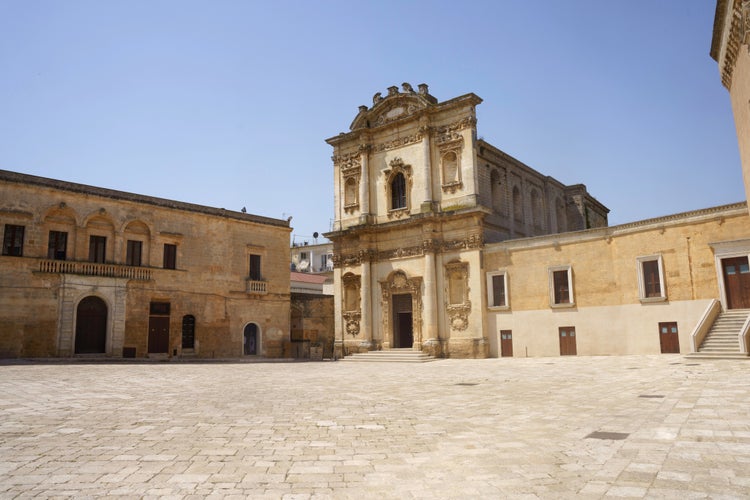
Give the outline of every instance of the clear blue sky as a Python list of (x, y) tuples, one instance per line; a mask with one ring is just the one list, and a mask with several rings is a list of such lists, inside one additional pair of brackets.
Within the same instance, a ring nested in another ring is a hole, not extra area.
[(372, 105), (372, 95), (392, 85), (427, 83), (439, 101), (474, 92), (485, 100), (478, 108), (478, 135), (532, 167), (567, 184), (585, 183), (592, 194), (611, 209), (610, 225), (744, 200), (736, 136), (727, 91), (721, 86), (716, 63), (709, 57), (714, 0), (601, 0), (387, 1), (198, 1), (0, 0), (0, 165), (2, 169), (235, 210), (279, 218), (291, 216), (296, 238), (328, 231), (333, 212), (332, 150), (323, 140), (347, 130), (360, 104)]

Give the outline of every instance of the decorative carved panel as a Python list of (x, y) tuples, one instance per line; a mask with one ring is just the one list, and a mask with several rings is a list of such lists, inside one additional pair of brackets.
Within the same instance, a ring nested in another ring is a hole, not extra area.
[(449, 318), (449, 322), (453, 330), (459, 331), (463, 331), (467, 329), (469, 324), (468, 318), (471, 310), (471, 303), (469, 299), (469, 294), (470, 290), (468, 285), (469, 269), (468, 262), (453, 261), (445, 265), (446, 280), (447, 288), (445, 292), (446, 302), (446, 308)]

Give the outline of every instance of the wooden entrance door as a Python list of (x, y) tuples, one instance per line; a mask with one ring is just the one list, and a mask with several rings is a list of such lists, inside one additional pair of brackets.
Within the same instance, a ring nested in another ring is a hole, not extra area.
[(411, 294), (398, 294), (392, 296), (393, 308), (393, 330), (394, 342), (393, 344), (395, 348), (409, 348), (413, 347), (413, 325), (412, 298)]
[(576, 355), (577, 353), (575, 327), (559, 327), (559, 332), (560, 354), (563, 355)]
[(155, 316), (150, 316), (149, 323), (148, 352), (156, 354), (168, 352), (169, 344), (169, 317)]
[(107, 319), (107, 304), (101, 299), (95, 296), (91, 296), (83, 299), (79, 304), (77, 310), (76, 323), (75, 354), (84, 354), (105, 353), (106, 345)]
[(728, 309), (743, 309), (750, 308), (750, 267), (747, 256), (741, 257), (722, 259), (722, 266)]
[(501, 357), (513, 357), (512, 334), (512, 330), (500, 330), (500, 336), (501, 340), (500, 344), (501, 348)]
[(661, 353), (680, 353), (679, 344), (679, 340), (677, 324), (676, 322), (660, 322), (659, 325)]

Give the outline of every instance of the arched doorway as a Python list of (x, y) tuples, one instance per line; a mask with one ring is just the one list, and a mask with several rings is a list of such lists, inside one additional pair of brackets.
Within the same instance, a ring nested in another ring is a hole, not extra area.
[(257, 355), (259, 351), (259, 342), (258, 327), (255, 323), (250, 323), (244, 328), (243, 339), (243, 355)]
[(83, 299), (77, 307), (75, 344), (75, 354), (97, 354), (106, 352), (107, 318), (108, 311), (106, 303), (98, 297), (94, 296), (90, 296)]

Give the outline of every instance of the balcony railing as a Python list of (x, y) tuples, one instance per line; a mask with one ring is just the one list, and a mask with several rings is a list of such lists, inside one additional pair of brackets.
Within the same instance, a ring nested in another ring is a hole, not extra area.
[(152, 279), (152, 270), (140, 267), (98, 263), (55, 260), (41, 260), (39, 271), (43, 273), (70, 274), (129, 279), (143, 281), (147, 281)]
[(246, 292), (249, 294), (267, 294), (267, 281), (259, 281), (247, 279), (246, 283)]

